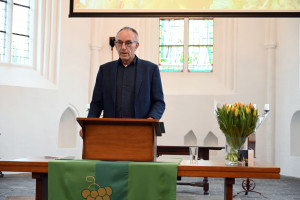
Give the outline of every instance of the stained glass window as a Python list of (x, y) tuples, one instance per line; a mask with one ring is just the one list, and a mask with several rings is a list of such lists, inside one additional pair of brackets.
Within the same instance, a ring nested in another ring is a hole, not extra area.
[(199, 19), (190, 19), (189, 22), (189, 37), (188, 60), (188, 71), (191, 72), (212, 72), (213, 68), (213, 19), (209, 18), (201, 18)]
[(183, 58), (184, 36), (184, 19), (161, 19), (160, 22), (160, 37), (159, 60), (159, 68), (161, 72), (182, 72), (183, 70), (184, 59)]
[(31, 6), (32, 1), (28, 0), (0, 0), (0, 12), (1, 10), (0, 19), (0, 61), (5, 62), (9, 62), (13, 64), (19, 64), (26, 65), (30, 64), (31, 60), (32, 38), (32, 24), (33, 18), (32, 16), (33, 10)]
[(191, 72), (213, 72), (213, 18), (190, 18), (180, 19), (176, 18), (172, 19), (162, 18), (160, 20), (160, 36), (159, 59), (159, 67), (161, 72), (182, 72), (186, 71)]

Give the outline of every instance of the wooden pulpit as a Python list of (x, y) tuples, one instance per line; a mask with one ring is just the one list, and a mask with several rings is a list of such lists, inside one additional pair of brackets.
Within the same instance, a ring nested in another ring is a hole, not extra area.
[(77, 118), (78, 123), (81, 125), (83, 133), (83, 152), (82, 157), (83, 159), (106, 160), (117, 161), (115, 160), (138, 161), (154, 161), (156, 158), (156, 147), (157, 149), (156, 137), (161, 135), (161, 122), (155, 119), (130, 119), (108, 118)]

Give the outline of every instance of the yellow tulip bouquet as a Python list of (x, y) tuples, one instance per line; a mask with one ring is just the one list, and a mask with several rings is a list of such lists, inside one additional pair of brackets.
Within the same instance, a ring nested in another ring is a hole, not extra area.
[(221, 130), (225, 134), (227, 144), (231, 147), (230, 152), (228, 152), (225, 159), (232, 162), (238, 162), (238, 151), (242, 146), (250, 135), (255, 132), (256, 126), (258, 119), (258, 109), (255, 109), (252, 103), (246, 105), (239, 102), (232, 105), (223, 104), (222, 108), (216, 107), (216, 114), (218, 123)]

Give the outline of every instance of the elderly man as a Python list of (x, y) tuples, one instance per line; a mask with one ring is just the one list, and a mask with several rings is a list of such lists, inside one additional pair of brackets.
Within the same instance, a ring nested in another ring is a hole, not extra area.
[(98, 73), (88, 116), (90, 118), (99, 118), (103, 110), (103, 118), (147, 118), (160, 119), (164, 113), (165, 107), (164, 98), (159, 70), (157, 65), (145, 60), (138, 58), (135, 54), (135, 52), (139, 46), (138, 38), (138, 34), (135, 29), (128, 27), (123, 27), (117, 34), (115, 44), (119, 56), (118, 60), (101, 65)]

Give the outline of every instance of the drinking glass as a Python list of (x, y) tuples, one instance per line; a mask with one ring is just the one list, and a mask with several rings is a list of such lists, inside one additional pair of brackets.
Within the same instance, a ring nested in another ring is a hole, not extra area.
[(198, 156), (198, 147), (196, 146), (191, 146), (189, 147), (190, 159), (190, 164), (195, 164), (193, 163), (197, 164)]

